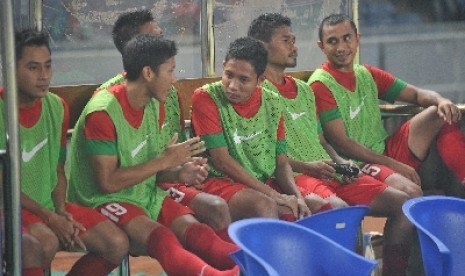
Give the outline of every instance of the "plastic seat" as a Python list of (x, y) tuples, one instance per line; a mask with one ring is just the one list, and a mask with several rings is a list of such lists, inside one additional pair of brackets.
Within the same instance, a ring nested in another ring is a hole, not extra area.
[(312, 230), (294, 223), (264, 218), (243, 219), (231, 224), (228, 231), (231, 238), (241, 249), (231, 255), (242, 271), (246, 275), (260, 276), (289, 275), (297, 276), (320, 275), (336, 276), (343, 275), (370, 275), (376, 265), (375, 261), (366, 259), (347, 249), (326, 237)]
[(313, 230), (331, 239), (346, 248), (353, 251), (356, 251), (357, 238), (363, 217), (369, 212), (370, 208), (367, 206), (358, 205), (356, 206), (351, 206), (327, 211), (315, 214), (296, 221), (296, 223)]
[(423, 260), (425, 275), (434, 275), (449, 276), (464, 275), (465, 271), (465, 200), (446, 196), (426, 196), (409, 200), (403, 205), (403, 211), (407, 217), (417, 228)]

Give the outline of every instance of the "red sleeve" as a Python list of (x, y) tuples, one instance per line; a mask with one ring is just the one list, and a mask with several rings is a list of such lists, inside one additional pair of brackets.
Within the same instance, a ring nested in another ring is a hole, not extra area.
[(381, 69), (376, 67), (365, 64), (365, 66), (370, 72), (371, 73), (376, 84), (378, 89), (378, 98), (383, 98), (383, 97), (388, 91), (396, 79), (392, 74)]
[(102, 111), (98, 111), (87, 115), (85, 125), (84, 134), (86, 139), (91, 140), (95, 140), (116, 141), (116, 130), (112, 120), (106, 112)]
[(69, 128), (69, 108), (67, 104), (64, 100), (65, 99), (60, 98), (63, 105), (64, 111), (62, 126), (62, 127), (61, 146), (66, 147), (67, 143), (67, 132)]
[(278, 126), (277, 131), (277, 140), (284, 140), (286, 135), (284, 122), (284, 118), (285, 117), (281, 116)]
[(331, 92), (323, 83), (318, 81), (311, 84), (311, 88), (313, 91), (315, 95), (317, 112), (318, 114), (327, 110), (337, 108), (337, 104), (335, 99)]
[(208, 93), (202, 89), (197, 89), (194, 93), (192, 97), (192, 123), (194, 128), (195, 134), (200, 136), (205, 135), (218, 134), (223, 132), (218, 111), (216, 106), (214, 102)]

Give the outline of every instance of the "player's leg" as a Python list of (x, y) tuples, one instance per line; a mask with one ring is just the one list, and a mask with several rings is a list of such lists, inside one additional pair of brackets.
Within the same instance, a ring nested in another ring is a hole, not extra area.
[(44, 269), (46, 265), (44, 261), (43, 256), (42, 246), (40, 242), (36, 238), (29, 234), (28, 234), (26, 229), (23, 229), (22, 240), (22, 276), (44, 276)]
[(94, 209), (73, 204), (67, 204), (66, 209), (73, 217), (77, 221), (83, 225), (86, 230), (78, 236), (83, 242), (87, 248), (88, 253), (79, 259), (73, 266), (68, 275), (107, 275), (113, 270), (120, 265), (123, 259), (127, 256), (128, 252), (129, 242), (126, 234), (113, 223), (104, 216)]

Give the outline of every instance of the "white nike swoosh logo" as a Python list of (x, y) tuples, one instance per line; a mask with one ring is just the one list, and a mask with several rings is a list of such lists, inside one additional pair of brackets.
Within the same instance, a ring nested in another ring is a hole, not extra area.
[(353, 119), (358, 115), (365, 103), (364, 101), (366, 97), (365, 95), (362, 100), (362, 101), (359, 106), (358, 106), (353, 110), (352, 111), (352, 106), (350, 106), (349, 115), (350, 119)]
[(134, 158), (141, 150), (147, 143), (147, 139), (146, 139), (139, 144), (137, 146), (134, 150), (131, 151), (131, 157)]
[(48, 142), (48, 138), (45, 138), (45, 139), (33, 147), (32, 150), (28, 151), (27, 151), (23, 149), (22, 154), (22, 158), (23, 162), (28, 162), (35, 156), (37, 152), (45, 146)]
[(296, 113), (292, 113), (292, 112), (288, 110), (288, 112), (293, 120), (296, 120), (306, 114), (306, 112)]
[(237, 128), (233, 134), (233, 142), (234, 140), (235, 144), (239, 144), (243, 141), (251, 140), (253, 138), (258, 135), (262, 133), (263, 131), (258, 132), (243, 136), (238, 135), (237, 130)]

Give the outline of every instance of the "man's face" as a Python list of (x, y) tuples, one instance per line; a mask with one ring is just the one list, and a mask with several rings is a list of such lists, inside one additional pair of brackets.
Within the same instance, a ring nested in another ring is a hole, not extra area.
[(152, 72), (154, 73), (153, 77), (150, 81), (149, 88), (151, 92), (152, 96), (161, 102), (165, 102), (170, 90), (176, 81), (176, 77), (174, 72), (176, 64), (175, 61), (175, 57), (172, 57), (159, 66), (158, 72)]
[(21, 105), (30, 105), (36, 100), (45, 96), (48, 91), (52, 75), (51, 58), (50, 52), (46, 46), (30, 46), (23, 49), (22, 57), (17, 62), (16, 77), (18, 85), (18, 96)]
[(258, 77), (253, 66), (249, 62), (242, 60), (235, 59), (231, 59), (226, 62), (223, 65), (222, 83), (224, 87), (225, 91), (226, 97), (231, 103), (243, 103), (247, 101), (255, 90), (258, 84)]
[(162, 37), (163, 37), (163, 31), (156, 23), (152, 21), (153, 22), (148, 22), (143, 25), (140, 29), (139, 35), (140, 34), (151, 34), (155, 36)]
[(295, 67), (297, 63), (297, 48), (295, 44), (296, 39), (294, 34), (289, 26), (281, 26), (283, 27), (276, 28), (273, 33), (272, 38), (270, 42), (265, 42), (264, 44), (268, 52), (268, 64), (275, 65), (283, 68), (290, 67)]
[(349, 22), (345, 21), (332, 26), (328, 25), (324, 25), (322, 31), (322, 41), (317, 42), (319, 47), (327, 57), (328, 61), (337, 69), (344, 71), (351, 71), (352, 69), (353, 63), (357, 50), (359, 42), (359, 35), (356, 35)]

